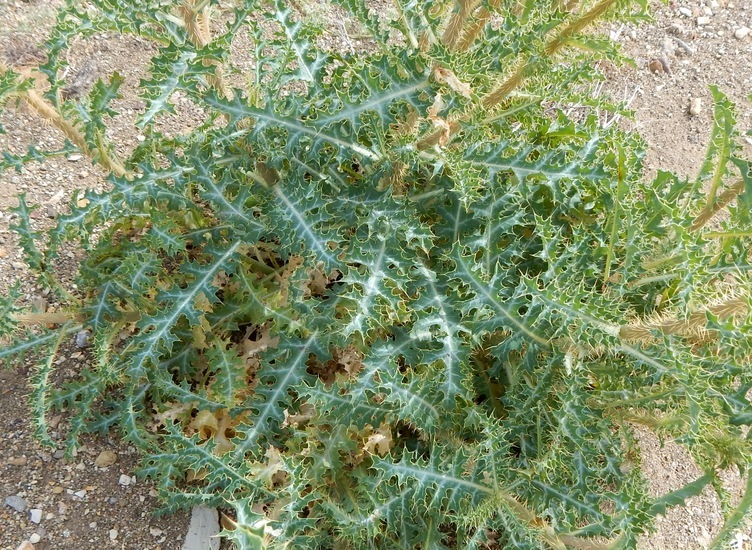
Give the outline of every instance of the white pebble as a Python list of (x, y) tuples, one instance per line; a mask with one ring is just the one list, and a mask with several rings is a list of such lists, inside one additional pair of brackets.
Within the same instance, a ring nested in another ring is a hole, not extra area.
[(741, 40), (747, 37), (750, 33), (750, 28), (744, 26), (737, 29), (734, 34), (735, 38)]
[(88, 330), (81, 330), (76, 334), (75, 339), (75, 344), (77, 348), (82, 349), (88, 347), (88, 341), (92, 333)]
[(30, 515), (30, 519), (32, 523), (38, 524), (40, 523), (42, 519), (43, 513), (41, 509), (30, 509), (29, 511)]
[(699, 114), (702, 110), (702, 102), (700, 98), (694, 98), (690, 100), (689, 113), (690, 115), (695, 116)]
[(119, 484), (122, 486), (126, 486), (130, 485), (131, 481), (131, 477), (127, 475), (123, 474), (119, 476)]
[(40, 542), (41, 538), (41, 536), (37, 533), (33, 533), (29, 538), (29, 542), (30, 542), (33, 544)]
[(114, 529), (110, 529), (112, 530), (109, 530), (109, 536), (110, 540), (114, 540), (113, 541), (117, 539), (119, 533), (118, 530)]
[(701, 16), (697, 18), (697, 25), (700, 26), (705, 26), (709, 24), (711, 20), (710, 17), (706, 16)]
[(690, 17), (692, 16), (692, 12), (690, 8), (682, 6), (678, 10), (680, 14), (686, 17)]

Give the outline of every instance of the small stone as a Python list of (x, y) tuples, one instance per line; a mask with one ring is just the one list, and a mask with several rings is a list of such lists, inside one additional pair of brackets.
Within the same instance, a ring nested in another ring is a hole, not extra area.
[(745, 38), (749, 35), (751, 31), (749, 27), (744, 26), (739, 28), (734, 32), (735, 39), (741, 40)]
[(26, 266), (24, 263), (15, 261), (16, 262), (11, 262), (11, 266), (15, 269), (18, 270), (22, 270), (26, 268)]
[(91, 522), (89, 525), (90, 528), (92, 529), (96, 529), (98, 524), (96, 523), (98, 522)]
[(45, 313), (48, 308), (48, 302), (44, 297), (40, 296), (36, 296), (32, 302), (32, 308), (35, 313)]
[(75, 344), (77, 348), (82, 349), (87, 347), (89, 343), (89, 339), (92, 333), (88, 330), (80, 330), (76, 335), (75, 340)]
[(110, 529), (109, 532), (109, 536), (110, 540), (115, 541), (117, 538), (119, 534), (118, 530), (116, 529)]
[(33, 544), (29, 541), (24, 541), (18, 546), (17, 550), (35, 550), (35, 548)]
[(59, 494), (63, 492), (64, 491), (63, 487), (59, 486), (55, 486), (52, 490), (52, 493), (55, 494)]
[(7, 250), (3, 248), (0, 248), (0, 258), (3, 258), (7, 256)]
[(679, 13), (684, 16), (686, 17), (690, 17), (692, 16), (692, 12), (690, 8), (682, 6), (678, 8)]
[(40, 542), (41, 538), (41, 536), (37, 533), (33, 533), (29, 538), (29, 542), (30, 542), (33, 544)]
[(75, 162), (79, 161), (84, 157), (80, 154), (72, 154), (67, 157), (67, 160), (70, 162)]
[(65, 455), (65, 451), (61, 449), (57, 449), (53, 454), (53, 458), (58, 459), (60, 459), (64, 457)]
[(19, 512), (24, 512), (28, 505), (26, 501), (21, 496), (13, 495), (6, 498), (4, 502), (8, 506)]
[(659, 74), (664, 72), (662, 63), (657, 59), (653, 59), (649, 62), (648, 66), (650, 71), (655, 74)]
[(43, 513), (41, 509), (31, 509), (29, 510), (30, 516), (30, 521), (33, 523), (38, 524), (40, 523), (42, 519)]
[(710, 24), (711, 20), (709, 16), (701, 16), (697, 18), (696, 23), (697, 21), (697, 26), (706, 26)]
[(8, 464), (10, 465), (17, 466), (25, 466), (28, 460), (26, 457), (15, 457), (8, 460)]
[(103, 468), (107, 467), (115, 463), (117, 459), (117, 455), (113, 451), (107, 450), (100, 453), (96, 459), (94, 463), (95, 467)]
[(692, 98), (690, 102), (689, 108), (688, 110), (689, 114), (693, 116), (697, 116), (702, 110), (702, 103), (701, 98)]
[(65, 190), (61, 189), (51, 197), (43, 204), (48, 205), (55, 205), (61, 202), (65, 195)]
[(126, 486), (130, 485), (131, 481), (131, 480), (130, 476), (123, 474), (119, 476), (119, 484), (122, 486)]
[(83, 499), (86, 495), (88, 493), (84, 490), (81, 490), (74, 492), (74, 495), (79, 498)]
[(197, 506), (192, 509), (191, 519), (182, 548), (182, 550), (206, 549), (217, 550), (219, 549), (220, 542), (217, 536), (220, 531), (218, 516), (218, 512), (216, 509), (203, 506)]
[(162, 535), (163, 533), (163, 531), (161, 529), (157, 528), (150, 528), (149, 530), (150, 534), (154, 537), (158, 537)]

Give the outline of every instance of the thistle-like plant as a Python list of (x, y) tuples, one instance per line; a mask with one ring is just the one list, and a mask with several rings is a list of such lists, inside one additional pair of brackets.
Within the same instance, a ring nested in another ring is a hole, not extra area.
[[(20, 198), (17, 230), (31, 267), (69, 306), (62, 314), (42, 315), (22, 312), (13, 294), (1, 303), (0, 328), (8, 343), (0, 358), (35, 362), (31, 403), (39, 437), (45, 440), (50, 409), (69, 411), (69, 450), (82, 432), (119, 432), (144, 454), (142, 474), (157, 481), (168, 509), (206, 502), (226, 509), (225, 534), (241, 548), (630, 548), (656, 515), (712, 484), (726, 500), (717, 473), (731, 465), (745, 470), (752, 454), (744, 429), (752, 420), (749, 252), (752, 179), (749, 162), (739, 157), (732, 105), (715, 88), (715, 123), (707, 157), (696, 180), (684, 181), (666, 172), (649, 182), (641, 178), (642, 141), (601, 118), (624, 110), (591, 93), (599, 60), (621, 60), (616, 48), (589, 29), (602, 18), (642, 19), (644, 2), (613, 0), (558, 2), (488, 0), (396, 1), (391, 11), (377, 13), (363, 0), (333, 1), (358, 43), (346, 52), (327, 50), (305, 4), (246, 0), (230, 9), (208, 0), (79, 3), (70, 0), (46, 45), (47, 59), (36, 76), (5, 67), (0, 78), (0, 96), (7, 108), (21, 102), (66, 136), (64, 149), (4, 156), (5, 168), (77, 150), (108, 171), (108, 190), (80, 194), (51, 231), (36, 233), (25, 198)], [(122, 159), (106, 133), (123, 80), (116, 72), (99, 80), (88, 94), (69, 94), (63, 77), (70, 40), (102, 32), (138, 35), (158, 48), (139, 91), (147, 106), (137, 123), (146, 140)], [(639, 423), (686, 445), (705, 475), (658, 500), (647, 496), (631, 431)], [(205, 113), (204, 123), (179, 136), (155, 130), (177, 91)], [(75, 381), (55, 382), (56, 356), (77, 337), (81, 346), (88, 337), (90, 361)], [(55, 258), (63, 244), (85, 250), (72, 296), (56, 281)], [(752, 496), (749, 486), (718, 537), (719, 543), (746, 517)], [(254, 71), (240, 74), (229, 56), (241, 35)]]

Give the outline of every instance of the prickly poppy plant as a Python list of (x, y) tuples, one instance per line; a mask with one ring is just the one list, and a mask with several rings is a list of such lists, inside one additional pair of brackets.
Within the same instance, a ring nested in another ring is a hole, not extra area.
[[(56, 314), (30, 314), (21, 307), (17, 290), (1, 302), (2, 361), (34, 363), (31, 404), (40, 439), (51, 442), (46, 421), (52, 411), (67, 411), (69, 451), (75, 449), (81, 432), (118, 433), (143, 453), (142, 474), (158, 483), (167, 510), (205, 503), (223, 508), (225, 533), (240, 548), (631, 548), (655, 517), (712, 484), (727, 504), (727, 521), (715, 543), (720, 545), (747, 516), (752, 491), (732, 505), (717, 476), (726, 467), (746, 469), (752, 455), (745, 427), (752, 422), (750, 299), (752, 172), (740, 153), (732, 104), (714, 87), (715, 121), (705, 163), (696, 179), (686, 181), (662, 172), (652, 182), (642, 177), (643, 142), (614, 123), (626, 110), (592, 92), (602, 63), (622, 60), (616, 48), (591, 28), (606, 17), (634, 21), (645, 17), (643, 2), (620, 0), (557, 2), (488, 0), (404, 1), (378, 12), (364, 0), (333, 1), (358, 43), (342, 52), (327, 47), (325, 22), (307, 16), (307, 5), (275, 1), (69, 2), (44, 48), (47, 58), (34, 74), (3, 66), (0, 91), (6, 110), (22, 104), (66, 137), (65, 149), (3, 156), (6, 170), (76, 150), (107, 171), (107, 191), (81, 193), (51, 231), (36, 231), (26, 200), (20, 197), (17, 230), (29, 264), (67, 306)], [(66, 55), (71, 41), (104, 32), (135, 35), (153, 44), (155, 53), (137, 92), (147, 105), (136, 125), (145, 139), (124, 157), (108, 134), (124, 79), (117, 73), (103, 75), (88, 91), (65, 81)], [(672, 494), (649, 498), (632, 432), (638, 424), (685, 445), (705, 474)], [(156, 129), (178, 94), (204, 114), (204, 122), (176, 136)], [(67, 293), (54, 267), (62, 246), (83, 251), (74, 293)], [(90, 360), (73, 381), (56, 376), (56, 357), (74, 343), (85, 348)], [(233, 64), (240, 43), (252, 71)]]

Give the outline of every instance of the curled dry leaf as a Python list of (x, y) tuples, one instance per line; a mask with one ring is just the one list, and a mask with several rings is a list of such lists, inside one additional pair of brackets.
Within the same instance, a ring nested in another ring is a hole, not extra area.
[(441, 147), (445, 147), (450, 137), (450, 126), (445, 119), (438, 116), (438, 113), (442, 111), (445, 107), (445, 104), (440, 93), (436, 93), (434, 103), (427, 109), (428, 118), (432, 123), (434, 127), (441, 131), (438, 140), (438, 145)]
[(437, 66), (434, 71), (434, 77), (438, 81), (446, 84), (455, 92), (467, 98), (471, 98), (471, 90), (470, 86), (460, 80), (451, 70)]

